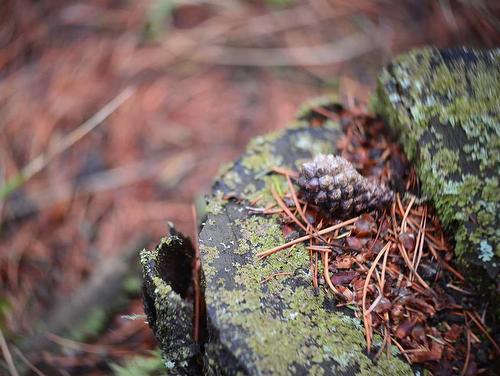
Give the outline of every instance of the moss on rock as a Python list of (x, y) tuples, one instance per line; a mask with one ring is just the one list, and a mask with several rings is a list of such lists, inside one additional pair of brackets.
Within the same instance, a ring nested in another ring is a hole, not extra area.
[[(500, 168), (500, 49), (484, 51), (461, 48), (442, 50), (427, 48), (410, 52), (395, 59), (380, 75), (374, 109), (386, 119), (399, 136), (408, 157), (415, 162), (424, 192), (432, 200), (443, 223), (454, 236), (456, 243), (455, 251), (463, 266), (475, 265), (488, 272), (490, 278), (498, 279), (500, 248), (499, 204), (500, 190), (498, 184), (498, 172)], [(476, 273), (476, 277), (483, 277), (481, 273)]]

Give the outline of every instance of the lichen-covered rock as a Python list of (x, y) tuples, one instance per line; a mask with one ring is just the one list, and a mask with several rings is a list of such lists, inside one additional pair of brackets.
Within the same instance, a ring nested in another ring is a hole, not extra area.
[(170, 236), (162, 239), (160, 243), (153, 251), (143, 250), (141, 254), (141, 262), (143, 270), (144, 286), (143, 291), (145, 312), (150, 326), (160, 346), (167, 370), (169, 375), (200, 375), (202, 368), (199, 347), (192, 339), (193, 321), (193, 292), (191, 287), (192, 269), (194, 250), (191, 242), (171, 226), (170, 231)]
[[(256, 139), (250, 144), (245, 154), (222, 173), (214, 185), (212, 195), (208, 200), (208, 211), (199, 239), (201, 257), (205, 280), (205, 295), (208, 329), (208, 341), (205, 345), (206, 374), (229, 375), (288, 375), (297, 374), (326, 375), (409, 375), (413, 373), (409, 365), (395, 355), (388, 357), (384, 355), (376, 362), (366, 351), (363, 327), (359, 319), (354, 318), (350, 310), (337, 308), (333, 295), (322, 290), (315, 294), (309, 270), (309, 254), (303, 245), (275, 254), (264, 260), (257, 260), (255, 254), (283, 243), (285, 239), (277, 216), (254, 215), (248, 208), (248, 200), (259, 197), (258, 206), (263, 207), (273, 200), (269, 187), (274, 186), (277, 191), (286, 189), (287, 183), (284, 177), (269, 171), (273, 166), (296, 168), (316, 154), (334, 152), (333, 148), (341, 132), (338, 124), (330, 122), (319, 128), (304, 128), (299, 122), (295, 128)], [(374, 341), (380, 346), (381, 339), (377, 336)]]
[[(499, 204), (500, 192), (498, 180), (500, 162), (500, 49), (482, 51), (464, 48), (442, 50), (427, 48), (408, 53), (394, 60), (380, 75), (375, 110), (384, 117), (398, 134), (408, 157), (415, 162), (424, 193), (433, 201), (441, 220), (456, 240), (456, 253), (462, 265), (478, 266), (498, 281), (498, 273), (500, 266), (500, 209)], [(476, 277), (487, 274), (476, 272)]]

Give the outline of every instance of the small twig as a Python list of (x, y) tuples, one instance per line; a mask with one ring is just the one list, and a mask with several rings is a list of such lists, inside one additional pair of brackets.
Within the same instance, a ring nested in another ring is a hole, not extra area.
[(0, 346), (2, 350), (3, 355), (11, 376), (17, 376), (19, 375), (15, 366), (12, 356), (8, 347), (8, 345), (3, 335), (3, 333), (0, 328)]
[[(258, 253), (256, 256), (260, 259), (267, 257), (275, 253), (287, 248), (291, 247), (291, 246), (302, 242), (317, 237), (314, 233), (313, 235), (306, 235), (286, 243), (265, 251)], [(354, 218), (350, 219), (336, 225), (331, 226), (320, 231), (318, 231), (318, 235), (323, 235), (334, 231), (338, 229), (352, 224), (357, 221), (359, 217)]]
[(22, 361), (38, 376), (46, 376), (46, 374), (44, 373), (28, 360), (22, 353), (18, 348), (14, 347), (14, 351), (21, 360)]
[(0, 188), (0, 200), (2, 200), (20, 187), (48, 165), (55, 157), (68, 149), (74, 144), (102, 123), (128, 99), (132, 96), (135, 90), (133, 87), (128, 87), (109, 102), (99, 111), (90, 118), (68, 134), (51, 149), (39, 155), (28, 163), (20, 172), (6, 181)]

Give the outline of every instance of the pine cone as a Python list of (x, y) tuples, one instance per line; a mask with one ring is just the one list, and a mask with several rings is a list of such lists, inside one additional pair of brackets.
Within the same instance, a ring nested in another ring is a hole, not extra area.
[(352, 164), (342, 157), (330, 155), (318, 155), (313, 161), (303, 164), (298, 183), (306, 199), (322, 208), (329, 216), (348, 217), (365, 211), (369, 211), (388, 204), (393, 198), (393, 192), (388, 188), (377, 181), (365, 178), (356, 171)]

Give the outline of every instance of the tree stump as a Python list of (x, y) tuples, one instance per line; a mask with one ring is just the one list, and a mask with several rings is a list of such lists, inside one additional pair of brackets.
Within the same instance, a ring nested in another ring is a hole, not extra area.
[[(340, 124), (325, 120), (320, 127), (310, 127), (311, 114), (306, 112), (290, 129), (254, 139), (242, 157), (223, 171), (214, 184), (211, 195), (208, 199), (207, 212), (199, 237), (199, 244), (204, 278), (203, 282), (206, 307), (206, 341), (198, 355), (203, 361), (203, 373), (211, 375), (331, 374), (338, 375), (407, 375), (414, 373), (409, 365), (395, 355), (390, 357), (382, 356), (375, 362), (372, 354), (367, 354), (362, 322), (354, 317), (351, 310), (337, 308), (333, 296), (323, 289), (315, 292), (311, 285), (308, 251), (301, 245), (263, 260), (256, 260), (255, 254), (286, 242), (277, 215), (260, 215), (248, 208), (253, 198), (260, 197), (259, 206), (264, 207), (273, 200), (270, 189), (272, 185), (278, 191), (287, 185), (286, 178), (271, 171), (271, 167), (297, 168), (299, 164), (319, 153), (335, 153), (335, 144), (341, 134)], [(146, 306), (157, 307), (146, 310), (161, 346), (171, 373), (194, 374), (200, 370), (188, 365), (195, 362), (192, 343), (185, 339), (192, 333), (186, 319), (192, 312), (183, 305), (181, 294), (168, 287), (172, 280), (161, 274), (161, 264), (167, 260), (161, 253), (173, 252), (172, 243), (165, 239), (155, 253), (143, 252), (142, 265), (148, 265), (145, 275), (147, 290)], [(374, 349), (381, 345), (381, 337), (374, 336)], [(183, 325), (173, 330), (174, 322), (179, 316)], [(179, 347), (174, 352), (172, 344), (180, 336)], [(340, 108), (336, 105), (330, 105), (329, 110), (334, 111)], [(170, 334), (157, 328), (169, 328)]]

